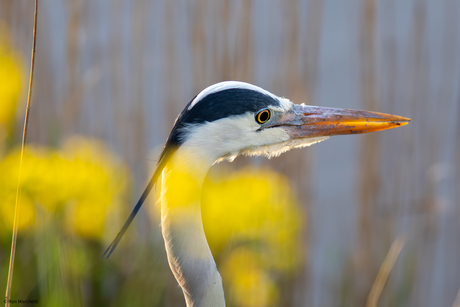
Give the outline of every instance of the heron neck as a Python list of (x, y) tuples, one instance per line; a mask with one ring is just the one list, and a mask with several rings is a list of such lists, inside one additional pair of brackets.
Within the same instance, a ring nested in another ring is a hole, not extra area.
[[(162, 230), (169, 264), (174, 275), (183, 291), (188, 307), (208, 306), (219, 307), (225, 305), (221, 276), (218, 271), (207, 242), (203, 227), (201, 215), (201, 197), (202, 185), (207, 172), (212, 164), (202, 160), (202, 157), (192, 157), (193, 153), (178, 150), (167, 164), (163, 172), (161, 190), (162, 194), (161, 201), (161, 210)], [(191, 161), (199, 161), (192, 164)]]

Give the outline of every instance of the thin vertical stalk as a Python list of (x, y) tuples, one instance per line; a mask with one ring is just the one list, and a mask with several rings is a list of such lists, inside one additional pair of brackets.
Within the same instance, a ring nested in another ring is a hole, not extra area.
[(33, 42), (31, 56), (31, 64), (29, 81), (28, 94), (27, 104), (26, 108), (23, 132), (21, 152), (19, 171), (16, 198), (14, 220), (13, 226), (12, 243), (10, 258), (8, 277), (5, 300), (5, 306), (8, 307), (10, 306), (13, 272), (15, 256), (17, 238), (19, 213), (20, 205), (21, 183), (21, 176), (22, 172), (23, 160), (27, 138), (28, 123), (31, 101), (33, 81), (34, 69), (36, 42), (37, 17), (38, 5), (38, 0), (35, 0), (34, 24), (33, 31)]
[(366, 307), (377, 307), (377, 304), (383, 289), (387, 281), (393, 267), (405, 244), (405, 239), (399, 236), (393, 243), (390, 248), (389, 251), (382, 264), (368, 296)]

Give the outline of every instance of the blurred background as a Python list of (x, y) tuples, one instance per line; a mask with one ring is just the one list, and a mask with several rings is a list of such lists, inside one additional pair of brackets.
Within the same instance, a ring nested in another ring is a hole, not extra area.
[[(159, 225), (158, 205), (152, 195), (109, 260), (99, 258), (121, 227), (155, 167), (156, 160), (177, 115), (199, 90), (222, 80), (238, 80), (253, 83), (297, 103), (378, 111), (413, 118), (409, 126), (367, 135), (333, 137), (327, 141), (302, 150), (294, 150), (274, 159), (238, 157), (233, 163), (224, 162), (213, 167), (206, 182), (203, 197), (203, 217), (208, 240), (223, 278), (228, 306), (366, 306), (372, 285), (392, 244), (400, 237), (406, 241), (379, 299), (379, 306), (460, 306), (460, 124), (460, 2), (455, 0), (296, 0), (212, 1), (162, 0), (140, 1), (127, 0), (69, 1), (40, 0), (39, 7), (36, 64), (28, 143), (25, 159), (18, 243), (11, 299), (36, 299), (44, 306), (185, 306), (182, 293), (168, 267)], [(0, 13), (0, 289), (6, 287), (24, 110), (26, 101), (33, 21), (33, 1), (1, 0)]]

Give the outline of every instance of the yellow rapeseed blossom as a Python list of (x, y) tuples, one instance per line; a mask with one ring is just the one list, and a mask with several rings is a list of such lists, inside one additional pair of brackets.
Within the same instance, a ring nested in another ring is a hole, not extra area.
[(303, 215), (289, 185), (287, 178), (273, 171), (253, 168), (247, 168), (222, 178), (210, 175), (204, 184), (202, 209), (203, 221), (207, 238), (214, 255), (222, 267), (221, 273), (230, 294), (229, 298), (238, 306), (252, 307), (263, 306), (276, 306), (279, 293), (274, 276), (294, 271), (298, 266), (302, 257), (301, 253), (300, 234)]
[[(122, 189), (127, 174), (125, 170), (104, 145), (100, 142), (83, 138), (75, 137), (65, 142), (62, 150), (53, 150), (42, 147), (28, 146), (25, 153), (22, 175), (21, 209), (19, 229), (24, 230), (33, 225), (36, 210), (41, 210), (49, 213), (64, 221), (66, 230), (84, 237), (96, 239), (101, 236), (105, 220), (106, 212)], [(7, 230), (11, 231), (18, 178), (20, 151), (17, 150), (6, 156), (4, 160), (0, 162), (0, 199), (4, 200), (0, 222)]]
[(244, 247), (240, 247), (232, 251), (225, 259), (222, 265), (221, 273), (226, 281), (230, 284), (228, 296), (239, 306), (250, 307), (264, 307), (275, 306), (279, 295), (277, 287), (273, 280), (268, 276), (268, 272), (260, 264), (260, 254), (254, 252)]
[[(13, 220), (15, 212), (15, 200), (16, 194), (12, 193), (8, 195), (2, 194), (0, 188), (0, 196), (4, 196), (3, 203), (0, 207), (0, 216), (3, 217), (2, 227), (2, 231), (5, 230), (11, 231), (13, 228)], [(28, 196), (21, 199), (21, 213), (19, 216), (18, 225), (18, 229), (22, 231), (23, 230), (28, 228), (34, 224), (35, 218), (35, 212), (34, 205)]]
[(213, 251), (219, 253), (227, 249), (228, 245), (238, 241), (247, 242), (252, 240), (262, 242), (267, 256), (267, 265), (288, 270), (290, 266), (296, 266), (298, 259), (297, 247), (302, 221), (302, 214), (292, 191), (289, 186), (289, 181), (283, 176), (271, 170), (263, 170), (252, 168), (247, 168), (232, 174), (225, 179), (209, 176), (203, 190), (203, 219), (208, 241)]
[(114, 202), (115, 198), (119, 198), (126, 182), (128, 175), (126, 170), (110, 152), (102, 142), (90, 141), (83, 138), (74, 138), (69, 140), (64, 144), (63, 153), (70, 163), (70, 171), (71, 177), (68, 184), (70, 189), (70, 194), (75, 196), (75, 201), (67, 206), (66, 217), (68, 227), (83, 236), (97, 238), (101, 237), (107, 211)]
[(21, 63), (18, 55), (11, 50), (10, 41), (6, 27), (6, 26), (0, 23), (0, 142), (3, 133), (3, 136), (9, 124), (13, 121), (21, 89), (22, 74), (21, 71)]

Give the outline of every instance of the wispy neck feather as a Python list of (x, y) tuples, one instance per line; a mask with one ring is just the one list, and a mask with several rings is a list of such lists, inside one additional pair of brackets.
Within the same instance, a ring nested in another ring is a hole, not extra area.
[(225, 306), (224, 296), (221, 277), (218, 271), (207, 242), (203, 228), (201, 214), (201, 206), (200, 202), (202, 185), (207, 172), (212, 163), (189, 164), (192, 153), (178, 150), (167, 164), (163, 172), (161, 190), (161, 209), (162, 231), (165, 242), (166, 250), (170, 267), (183, 291), (188, 307), (220, 307)]

